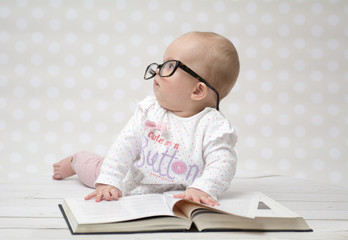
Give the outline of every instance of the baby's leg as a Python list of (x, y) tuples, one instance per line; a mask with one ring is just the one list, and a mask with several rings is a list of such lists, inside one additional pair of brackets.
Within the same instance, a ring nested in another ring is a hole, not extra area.
[(60, 180), (73, 175), (75, 174), (75, 172), (72, 167), (72, 160), (73, 156), (70, 156), (58, 162), (53, 165), (54, 171), (52, 178), (56, 180)]
[(72, 166), (73, 171), (77, 174), (79, 181), (85, 185), (92, 188), (95, 188), (94, 183), (98, 177), (100, 168), (102, 163), (104, 159), (98, 155), (94, 153), (86, 152), (79, 152), (73, 155)]

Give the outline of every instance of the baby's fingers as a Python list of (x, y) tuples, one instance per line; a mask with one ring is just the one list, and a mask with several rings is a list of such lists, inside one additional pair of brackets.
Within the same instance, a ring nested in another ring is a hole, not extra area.
[(95, 197), (96, 197), (97, 193), (96, 191), (95, 191), (91, 193), (84, 198), (85, 200), (89, 200)]

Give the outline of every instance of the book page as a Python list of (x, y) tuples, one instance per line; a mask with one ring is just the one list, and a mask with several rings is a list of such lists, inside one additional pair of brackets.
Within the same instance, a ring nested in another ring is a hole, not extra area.
[(123, 221), (137, 219), (146, 217), (163, 215), (170, 216), (175, 216), (166, 202), (165, 197), (161, 194), (149, 194), (147, 195), (140, 195), (123, 197), (116, 201), (107, 201), (95, 202), (94, 198), (93, 200), (75, 199), (65, 199), (76, 219), (79, 224), (102, 223)]
[[(208, 208), (216, 209), (225, 212), (240, 216), (251, 218), (255, 218), (260, 198), (260, 194), (256, 192), (249, 192), (245, 193), (239, 192), (224, 192), (218, 200), (221, 206), (210, 207), (206, 206)], [(175, 203), (182, 199), (173, 198), (173, 195), (183, 192), (175, 191), (171, 191), (163, 194), (166, 196), (169, 207), (172, 209)]]

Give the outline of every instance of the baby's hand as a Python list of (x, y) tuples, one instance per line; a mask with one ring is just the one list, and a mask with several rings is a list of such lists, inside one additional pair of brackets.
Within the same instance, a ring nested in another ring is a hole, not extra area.
[(210, 206), (219, 206), (219, 202), (217, 201), (208, 194), (205, 192), (198, 189), (193, 188), (189, 188), (183, 193), (174, 195), (174, 198), (183, 198), (189, 200), (191, 200), (198, 203), (202, 203), (207, 205)]
[(118, 189), (115, 187), (110, 185), (98, 184), (94, 192), (93, 192), (85, 197), (85, 200), (89, 200), (95, 197), (96, 198), (96, 202), (100, 202), (103, 199), (109, 201), (113, 199), (114, 200), (118, 200), (121, 196), (122, 198), (122, 192)]

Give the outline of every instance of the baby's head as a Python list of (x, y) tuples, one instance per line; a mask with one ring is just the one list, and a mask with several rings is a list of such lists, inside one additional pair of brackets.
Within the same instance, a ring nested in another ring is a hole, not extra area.
[(185, 53), (191, 60), (187, 60), (185, 63), (217, 90), (220, 96), (220, 100), (227, 96), (235, 84), (239, 73), (240, 66), (238, 54), (236, 49), (230, 40), (218, 34), (211, 32), (190, 32), (176, 39), (175, 41), (181, 41), (192, 42), (187, 46), (187, 50)]
[(219, 100), (223, 99), (230, 92), (236, 81), (239, 73), (239, 61), (237, 51), (231, 42), (227, 39), (215, 33), (203, 32), (190, 32), (173, 41), (166, 49), (162, 65), (155, 64), (151, 64), (148, 68), (145, 74), (145, 80), (154, 77), (154, 91), (157, 99), (162, 106), (182, 116), (191, 116), (207, 107), (214, 107), (218, 108)]

